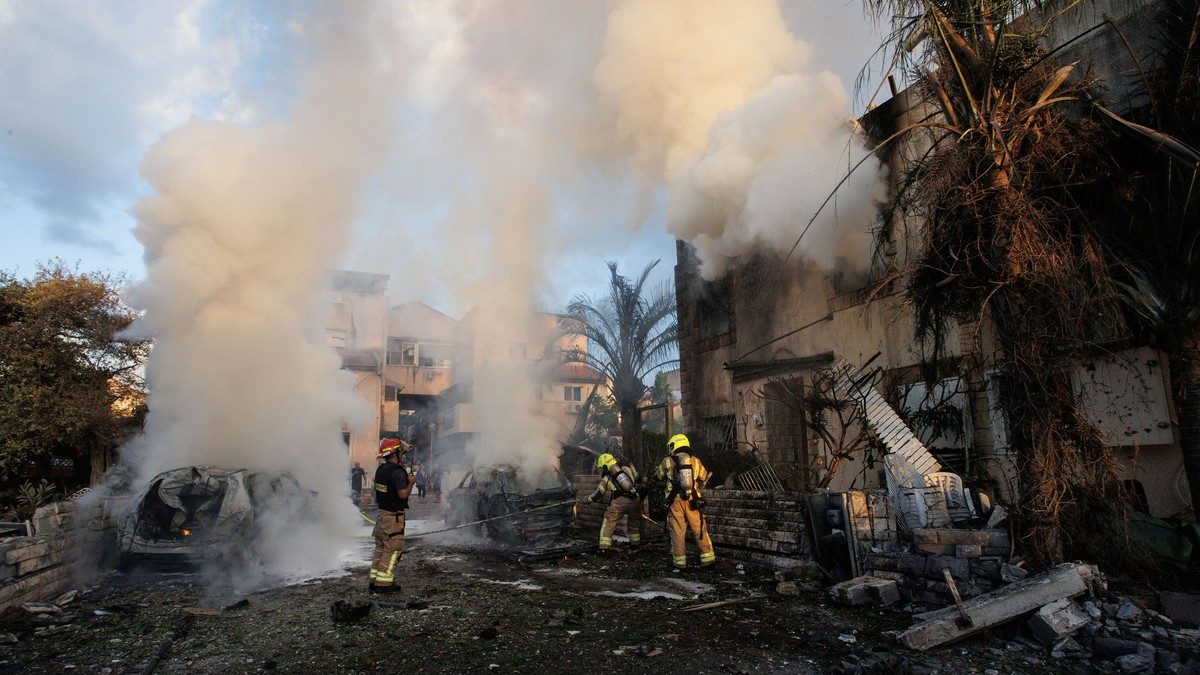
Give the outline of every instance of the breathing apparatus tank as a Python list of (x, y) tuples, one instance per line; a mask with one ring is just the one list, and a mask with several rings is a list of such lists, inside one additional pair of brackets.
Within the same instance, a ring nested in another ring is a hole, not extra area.
[(632, 479), (626, 471), (622, 470), (615, 475), (614, 480), (617, 486), (621, 491), (629, 493), (636, 493), (636, 487)]
[(685, 452), (676, 452), (672, 454), (672, 459), (674, 467), (674, 482), (680, 498), (686, 500), (692, 496), (694, 489), (694, 478), (690, 455)]

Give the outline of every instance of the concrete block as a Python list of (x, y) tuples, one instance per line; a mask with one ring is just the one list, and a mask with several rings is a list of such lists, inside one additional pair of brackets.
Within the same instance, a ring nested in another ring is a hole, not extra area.
[(972, 575), (978, 576), (993, 581), (1001, 581), (1000, 561), (995, 559), (980, 558), (971, 560), (970, 566)]
[(927, 564), (925, 574), (928, 578), (935, 579), (942, 579), (942, 569), (948, 569), (953, 577), (960, 580), (969, 580), (970, 572), (969, 562), (965, 559), (939, 555), (932, 555), (927, 557)]
[(918, 554), (902, 554), (897, 557), (897, 571), (903, 572), (918, 576), (924, 576), (927, 565), (926, 556)]
[(1070, 598), (1065, 598), (1045, 605), (1030, 617), (1028, 624), (1036, 639), (1044, 645), (1054, 645), (1064, 638), (1073, 635), (1085, 626), (1090, 620), (1086, 612)]
[(41, 569), (64, 563), (70, 561), (75, 551), (67, 549), (23, 561), (17, 564), (17, 575), (22, 576)]
[(921, 552), (934, 555), (946, 555), (953, 556), (957, 545), (951, 544), (946, 544), (923, 542), (915, 543), (916, 548)]
[(867, 559), (867, 566), (873, 570), (895, 571), (899, 568), (896, 555), (880, 554), (870, 554)]
[(1200, 595), (1164, 591), (1159, 593), (1159, 597), (1162, 607), (1162, 614), (1175, 622), (1191, 625), (1200, 625)]
[(969, 625), (961, 625), (958, 606), (949, 607), (933, 613), (925, 620), (900, 633), (897, 638), (908, 648), (923, 651), (979, 632), (1034, 611), (1055, 601), (1080, 595), (1094, 587), (1104, 588), (1104, 581), (1098, 570), (1090, 565), (1067, 563), (1055, 567), (1042, 574), (1018, 581), (977, 597), (964, 601), (962, 606), (970, 620)]
[(862, 576), (835, 585), (830, 588), (830, 595), (840, 603), (852, 606), (860, 606), (872, 604), (883, 605), (891, 605), (900, 599), (899, 590), (895, 580), (869, 576)]
[(959, 558), (979, 558), (982, 554), (982, 547), (978, 545), (966, 544), (956, 544), (954, 555)]
[(916, 544), (926, 543), (931, 544), (938, 544), (938, 530), (931, 528), (918, 528), (913, 531), (913, 542)]

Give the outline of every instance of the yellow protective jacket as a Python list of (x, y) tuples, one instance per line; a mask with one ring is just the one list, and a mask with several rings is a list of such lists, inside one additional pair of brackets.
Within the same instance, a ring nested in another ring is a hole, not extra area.
[[(669, 501), (676, 492), (674, 461), (671, 455), (662, 460), (656, 468), (655, 477), (666, 482), (665, 496)], [(701, 497), (701, 486), (706, 484), (711, 475), (701, 462), (699, 458), (689, 452), (690, 459), (693, 475), (693, 492), (692, 497)]]
[[(598, 488), (589, 499), (594, 502), (598, 501), (609, 502), (615, 497), (620, 496), (629, 496), (620, 489), (613, 476), (610, 472), (606, 472), (601, 479)], [(636, 486), (639, 482), (639, 476), (636, 470), (631, 466), (623, 464), (618, 464), (619, 469), (627, 474), (633, 481)]]

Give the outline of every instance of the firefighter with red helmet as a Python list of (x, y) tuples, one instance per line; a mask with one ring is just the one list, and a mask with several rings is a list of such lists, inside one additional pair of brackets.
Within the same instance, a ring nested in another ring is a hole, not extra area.
[(415, 480), (401, 463), (402, 456), (413, 450), (413, 446), (398, 439), (382, 439), (379, 446), (379, 457), (381, 463), (375, 474), (374, 494), (379, 513), (373, 531), (375, 545), (369, 575), (369, 592), (389, 592), (399, 590), (395, 583), (396, 566), (405, 546), (405, 511), (408, 506), (408, 497)]

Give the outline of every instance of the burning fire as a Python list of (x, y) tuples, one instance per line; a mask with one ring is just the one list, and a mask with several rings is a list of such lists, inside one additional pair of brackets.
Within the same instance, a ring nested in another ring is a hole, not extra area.
[(192, 533), (190, 529), (184, 528), (181, 531), (182, 536), (186, 537), (191, 536)]

